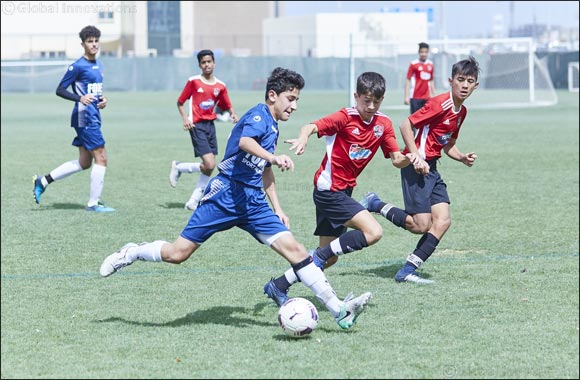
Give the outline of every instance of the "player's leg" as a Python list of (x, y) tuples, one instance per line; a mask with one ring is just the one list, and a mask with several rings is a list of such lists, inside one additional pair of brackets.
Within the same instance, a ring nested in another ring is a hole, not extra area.
[(33, 178), (33, 195), (36, 203), (40, 204), (40, 197), (50, 183), (63, 179), (73, 174), (81, 171), (90, 167), (92, 161), (92, 157), (89, 151), (83, 147), (81, 141), (76, 135), (72, 143), (73, 146), (77, 146), (79, 150), (79, 158), (62, 164), (53, 170), (48, 174), (43, 176), (35, 175)]
[(162, 261), (177, 264), (185, 261), (208, 239), (215, 233), (231, 228), (236, 225), (238, 218), (234, 213), (227, 210), (233, 210), (233, 201), (228, 201), (227, 194), (228, 186), (222, 182), (218, 178), (214, 178), (214, 191), (200, 206), (196, 213), (192, 214), (187, 224), (177, 239), (172, 243), (159, 240), (149, 243), (143, 243), (139, 245), (133, 243), (129, 243), (116, 252), (110, 255), (103, 261), (100, 271), (102, 276), (106, 277), (131, 264), (137, 260), (158, 262)]
[(95, 148), (90, 151), (94, 163), (92, 167), (90, 178), (90, 183), (89, 200), (86, 209), (87, 211), (104, 212), (111, 212), (116, 210), (110, 207), (105, 206), (101, 199), (104, 186), (104, 182), (108, 159), (105, 146), (104, 145)]
[(341, 328), (346, 329), (350, 328), (355, 323), (357, 318), (363, 311), (372, 297), (370, 292), (364, 294), (354, 299), (350, 299), (346, 301), (342, 301), (337, 297), (335, 292), (322, 270), (313, 263), (312, 259), (307, 253), (303, 245), (298, 242), (288, 230), (286, 233), (282, 233), (269, 245), (273, 249), (287, 260), (291, 265), (296, 274), (302, 283), (307, 286), (331, 313)]
[(192, 135), (192, 141), (194, 145), (195, 157), (201, 157), (202, 161), (200, 165), (200, 175), (196, 185), (189, 199), (185, 204), (185, 208), (189, 210), (195, 210), (203, 194), (215, 167), (215, 157), (218, 153), (217, 144), (217, 138), (213, 121), (209, 122), (202, 122), (196, 123), (196, 127), (191, 131)]
[(432, 192), (429, 198), (429, 202), (432, 203), (430, 216), (432, 220), (430, 229), (425, 232), (417, 244), (415, 249), (408, 257), (403, 267), (396, 273), (395, 280), (398, 282), (411, 282), (423, 284), (430, 283), (434, 281), (422, 279), (416, 272), (423, 264), (434, 252), (441, 239), (450, 226), (451, 221), (450, 217), (449, 204), (450, 203), (445, 184), (441, 179), (437, 171), (433, 171), (436, 175), (432, 188)]

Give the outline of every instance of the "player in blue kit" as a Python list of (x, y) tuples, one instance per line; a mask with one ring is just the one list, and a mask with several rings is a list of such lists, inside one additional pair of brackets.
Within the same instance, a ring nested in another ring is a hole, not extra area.
[[(34, 175), (33, 180), (33, 193), (35, 201), (39, 205), (41, 196), (49, 184), (89, 168), (94, 163), (91, 173), (89, 199), (86, 210), (96, 212), (111, 212), (116, 210), (104, 205), (100, 198), (103, 190), (107, 161), (105, 142), (101, 130), (101, 119), (100, 110), (106, 107), (108, 101), (103, 95), (103, 71), (101, 62), (95, 58), (99, 49), (100, 30), (93, 26), (86, 26), (80, 31), (79, 35), (85, 54), (68, 67), (67, 71), (57, 87), (56, 94), (65, 99), (75, 102), (71, 117), (71, 126), (75, 129), (76, 135), (71, 144), (79, 148), (79, 159), (64, 163), (44, 176)], [(72, 91), (67, 90), (70, 85)]]
[[(228, 140), (223, 160), (218, 166), (219, 174), (210, 180), (196, 210), (191, 216), (180, 236), (172, 243), (160, 240), (140, 244), (128, 243), (118, 251), (106, 257), (100, 268), (101, 276), (106, 277), (138, 260), (179, 264), (185, 261), (208, 239), (215, 233), (238, 227), (250, 233), (257, 241), (270, 247), (290, 263), (300, 281), (313, 291), (316, 296), (332, 314), (341, 328), (348, 329), (353, 325), (372, 297), (370, 292), (355, 298), (349, 297), (343, 301), (339, 299), (320, 268), (315, 265), (303, 245), (296, 240), (288, 228), (289, 220), (279, 204), (272, 165), (278, 166), (282, 171), (293, 170), (295, 164), (286, 154), (274, 155), (279, 133), (278, 121), (287, 121), (297, 107), (300, 91), (304, 86), (304, 78), (299, 74), (289, 69), (275, 68), (268, 79), (265, 94), (265, 104), (259, 104), (250, 109), (235, 125)], [(271, 202), (271, 209), (265, 196)]]

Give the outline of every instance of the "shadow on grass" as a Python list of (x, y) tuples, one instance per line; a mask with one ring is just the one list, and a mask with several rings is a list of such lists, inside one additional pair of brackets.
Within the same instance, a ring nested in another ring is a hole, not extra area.
[(158, 205), (162, 208), (171, 209), (183, 209), (185, 204), (186, 203), (170, 202), (166, 202), (168, 203)]
[(198, 324), (214, 324), (238, 327), (246, 327), (250, 325), (263, 326), (268, 327), (277, 326), (277, 323), (269, 323), (257, 321), (256, 319), (233, 315), (235, 314), (249, 314), (253, 311), (245, 308), (239, 307), (220, 306), (211, 308), (206, 310), (195, 311), (175, 320), (161, 323), (153, 322), (140, 322), (117, 317), (112, 317), (95, 321), (93, 322), (106, 323), (117, 322), (146, 327), (179, 327)]
[[(387, 279), (394, 279), (397, 272), (403, 266), (403, 262), (400, 264), (395, 264), (380, 266), (368, 269), (358, 269), (350, 271), (343, 271), (339, 273), (334, 273), (330, 272), (333, 269), (329, 269), (329, 275), (331, 279), (333, 275), (334, 276), (342, 276), (361, 275), (372, 277), (377, 277)], [(425, 279), (429, 279), (431, 276), (430, 274), (423, 272), (419, 270), (418, 274)]]
[(82, 204), (66, 203), (54, 203), (52, 204), (46, 205), (42, 204), (37, 206), (37, 208), (33, 208), (33, 211), (45, 211), (57, 209), (58, 210), (84, 210), (86, 206), (86, 205)]

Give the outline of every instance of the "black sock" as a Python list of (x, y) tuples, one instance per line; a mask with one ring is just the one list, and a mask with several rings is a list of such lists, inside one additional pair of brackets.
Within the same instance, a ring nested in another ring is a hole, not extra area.
[(405, 229), (405, 222), (408, 215), (405, 211), (392, 205), (388, 205), (391, 206), (383, 212), (382, 207), (380, 213), (388, 220), (395, 225), (404, 229)]
[(335, 240), (325, 247), (319, 248), (315, 254), (323, 261), (326, 261), (333, 256), (336, 255), (336, 256), (363, 249), (368, 246), (368, 242), (367, 242), (363, 232), (359, 230), (351, 230), (342, 235), (336, 240)]
[(418, 268), (431, 256), (439, 242), (439, 241), (435, 236), (430, 233), (425, 233), (419, 241), (413, 253), (407, 258), (407, 262), (412, 264)]
[(285, 275), (283, 273), (283, 275), (273, 280), (274, 284), (278, 289), (283, 291), (286, 292), (290, 288), (292, 284), (290, 284), (287, 280)]
[(47, 179), (47, 184), (49, 184), (53, 182), (55, 180), (50, 176), (52, 175), (49, 174), (45, 175), (46, 181)]

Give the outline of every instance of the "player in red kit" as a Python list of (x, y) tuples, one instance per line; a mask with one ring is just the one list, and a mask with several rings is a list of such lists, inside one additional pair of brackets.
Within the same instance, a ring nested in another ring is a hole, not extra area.
[[(217, 139), (214, 121), (217, 117), (215, 110), (216, 107), (229, 112), (231, 119), (235, 124), (238, 120), (231, 103), (225, 83), (216, 78), (213, 74), (215, 64), (214, 53), (210, 50), (201, 50), (197, 55), (199, 66), (202, 72), (198, 75), (190, 77), (184, 87), (177, 101), (178, 110), (182, 118), (184, 130), (189, 131), (194, 151), (195, 157), (201, 157), (202, 162), (186, 162), (172, 161), (169, 179), (171, 187), (175, 187), (179, 178), (182, 173), (188, 173), (201, 172), (196, 186), (189, 200), (185, 205), (185, 209), (195, 210), (215, 167), (215, 157), (218, 153)], [(184, 109), (184, 105), (189, 99), (190, 105), (189, 115)]]
[[(400, 151), (390, 118), (379, 111), (386, 88), (385, 77), (375, 72), (365, 72), (358, 77), (355, 96), (356, 106), (345, 108), (302, 127), (298, 138), (286, 141), (298, 155), (304, 153), (310, 135), (316, 134), (319, 138), (325, 136), (327, 148), (319, 169), (315, 172), (313, 198), (316, 208), (317, 225), (314, 234), (319, 236), (319, 248), (310, 252), (316, 265), (321, 268), (328, 267), (334, 264), (340, 255), (360, 250), (379, 241), (382, 236), (382, 227), (362, 205), (351, 197), (357, 178), (380, 148), (386, 159), (391, 159), (393, 166), (401, 168), (413, 163), (410, 167), (423, 172), (429, 168), (413, 151), (403, 155)], [(287, 298), (287, 291), (297, 279), (296, 274), (290, 269), (285, 274), (268, 282), (263, 291), (280, 306)]]
[(422, 235), (414, 251), (408, 257), (404, 265), (395, 276), (396, 282), (410, 282), (422, 284), (434, 282), (421, 277), (415, 272), (432, 254), (443, 236), (451, 225), (450, 202), (446, 186), (437, 169), (437, 163), (443, 152), (452, 159), (460, 162), (469, 167), (473, 165), (477, 155), (473, 152), (463, 154), (455, 145), (468, 111), (463, 103), (478, 86), (479, 65), (473, 56), (453, 64), (452, 75), (449, 79), (451, 91), (430, 98), (424, 107), (414, 113), (402, 122), (400, 128), (406, 147), (403, 153), (415, 153), (429, 165), (429, 173), (424, 176), (406, 168), (401, 169), (402, 187), (405, 211), (389, 203), (384, 202), (373, 192), (367, 193), (361, 202), (370, 212), (379, 213), (392, 223), (413, 233)]
[(434, 78), (434, 67), (433, 62), (428, 59), (429, 51), (429, 45), (422, 41), (419, 45), (419, 59), (413, 60), (410, 64), (407, 73), (406, 78), (404, 98), (404, 104), (410, 105), (410, 113), (412, 114), (423, 106), (429, 97), (435, 95)]

